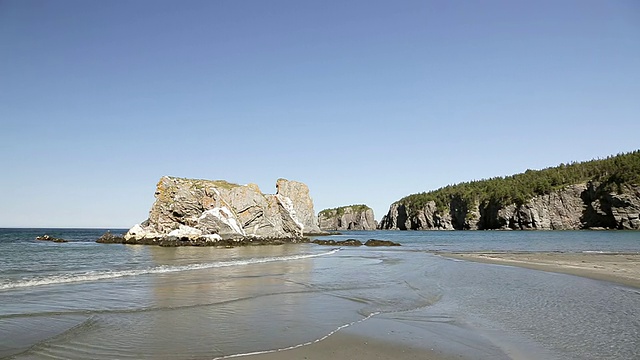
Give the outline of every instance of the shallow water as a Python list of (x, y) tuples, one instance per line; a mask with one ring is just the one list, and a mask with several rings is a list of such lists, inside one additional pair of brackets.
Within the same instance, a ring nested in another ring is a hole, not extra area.
[[(187, 247), (171, 248), (93, 243), (105, 230), (28, 230), (2, 229), (0, 239), (0, 356), (18, 359), (115, 359), (211, 359), (230, 355), (290, 347), (319, 339), (347, 325), (371, 336), (385, 337), (392, 328), (398, 339), (427, 346), (437, 345), (479, 359), (540, 359), (583, 359), (630, 359), (640, 357), (640, 290), (568, 275), (447, 259), (432, 254), (433, 250), (565, 251), (640, 252), (640, 232), (368, 232), (348, 233), (334, 238), (387, 239), (403, 243), (401, 248), (335, 248), (306, 244), (248, 247), (227, 249)], [(69, 243), (56, 244), (32, 240), (43, 233), (70, 239)]]

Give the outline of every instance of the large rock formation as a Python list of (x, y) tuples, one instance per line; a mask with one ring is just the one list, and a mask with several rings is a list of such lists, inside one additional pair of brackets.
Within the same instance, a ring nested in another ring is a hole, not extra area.
[(287, 180), (282, 178), (277, 180), (276, 187), (278, 194), (291, 199), (295, 211), (298, 219), (303, 225), (303, 230), (305, 234), (319, 234), (323, 233), (319, 226), (315, 213), (312, 198), (310, 197), (309, 190), (306, 184), (300, 182)]
[(325, 209), (318, 214), (318, 221), (322, 230), (375, 230), (377, 225), (375, 221), (373, 210), (365, 205), (352, 205), (331, 209)]
[(242, 243), (250, 242), (254, 239), (259, 242), (269, 239), (296, 241), (302, 238), (305, 231), (319, 232), (318, 224), (313, 222), (314, 214), (313, 205), (307, 186), (301, 183), (280, 179), (277, 182), (278, 193), (274, 194), (263, 194), (256, 184), (239, 185), (220, 180), (216, 181), (178, 178), (165, 176), (158, 182), (155, 194), (156, 199), (150, 211), (148, 220), (132, 227), (124, 237), (126, 243), (172, 243), (181, 239), (186, 242), (198, 245), (223, 241), (226, 245), (231, 241)]
[(521, 204), (501, 204), (493, 202), (468, 202), (458, 198), (452, 198), (446, 209), (438, 209), (434, 201), (429, 201), (423, 207), (415, 208), (401, 202), (393, 203), (379, 225), (379, 229), (414, 230), (515, 229), (533, 229), (554, 230), (599, 228), (616, 229), (640, 229), (640, 185), (620, 185), (615, 193), (594, 182), (572, 185), (545, 195), (536, 196)]

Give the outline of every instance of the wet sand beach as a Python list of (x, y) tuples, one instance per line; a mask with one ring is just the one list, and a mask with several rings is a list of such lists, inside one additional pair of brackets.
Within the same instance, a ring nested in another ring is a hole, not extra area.
[(415, 359), (438, 360), (446, 360), (461, 359), (461, 357), (456, 357), (451, 355), (447, 355), (435, 350), (430, 350), (394, 342), (386, 341), (344, 333), (337, 333), (324, 340), (310, 345), (300, 347), (295, 349), (249, 356), (244, 358), (250, 359), (263, 360), (298, 360), (302, 359), (315, 360), (330, 360), (339, 359), (362, 360), (406, 360)]
[[(283, 359), (287, 360), (302, 359), (316, 360), (343, 359), (423, 359), (445, 360), (454, 359), (472, 359), (473, 355), (463, 351), (464, 347), (447, 349), (440, 344), (420, 347), (419, 343), (414, 340), (413, 344), (391, 337), (387, 340), (368, 336), (372, 331), (360, 331), (362, 326), (355, 326), (336, 333), (322, 341), (290, 350), (254, 355), (248, 358), (260, 360)], [(563, 253), (557, 252), (529, 253), (498, 253), (484, 252), (482, 253), (437, 253), (445, 257), (485, 263), (514, 266), (545, 271), (563, 273), (612, 282), (640, 289), (640, 254)], [(385, 330), (378, 330), (387, 333), (389, 325), (378, 321), (375, 326), (382, 326)], [(426, 340), (431, 337), (426, 333), (420, 333)], [(448, 339), (453, 342), (459, 341), (458, 338)]]
[(441, 256), (478, 262), (516, 266), (538, 270), (570, 274), (598, 280), (608, 281), (640, 289), (640, 253), (620, 253), (612, 254), (590, 253), (567, 253), (553, 252), (531, 253), (497, 253), (487, 252), (477, 253), (437, 253)]

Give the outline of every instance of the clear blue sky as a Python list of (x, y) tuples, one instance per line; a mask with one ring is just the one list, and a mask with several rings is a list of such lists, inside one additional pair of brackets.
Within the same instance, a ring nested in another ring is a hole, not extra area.
[(436, 189), (447, 184), (509, 174), (640, 149), (640, 2), (636, 0), (468, 1), (309, 1), (289, 0), (172, 1), (0, 0), (0, 226), (128, 227), (147, 218), (157, 180), (164, 175), (257, 183), (264, 192), (271, 193), (279, 176), (308, 183), (317, 210), (355, 203), (370, 204), (379, 220), (393, 201), (412, 193)]

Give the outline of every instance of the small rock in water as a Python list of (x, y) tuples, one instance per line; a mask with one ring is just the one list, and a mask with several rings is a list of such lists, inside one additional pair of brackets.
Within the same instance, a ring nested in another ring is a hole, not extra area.
[(363, 244), (359, 240), (353, 239), (349, 239), (342, 241), (338, 241), (330, 239), (328, 240), (323, 240), (317, 239), (313, 241), (312, 242), (319, 245), (329, 245), (333, 246), (337, 245), (346, 246), (362, 246)]
[(401, 244), (392, 241), (384, 240), (370, 239), (363, 245), (368, 246), (401, 246)]
[(56, 238), (51, 236), (47, 234), (44, 234), (46, 235), (36, 237), (36, 240), (45, 241), (49, 241), (59, 243), (63, 243), (68, 242), (67, 240), (60, 238)]
[(124, 237), (121, 235), (115, 235), (113, 234), (109, 231), (105, 232), (102, 236), (95, 241), (98, 243), (124, 243)]

